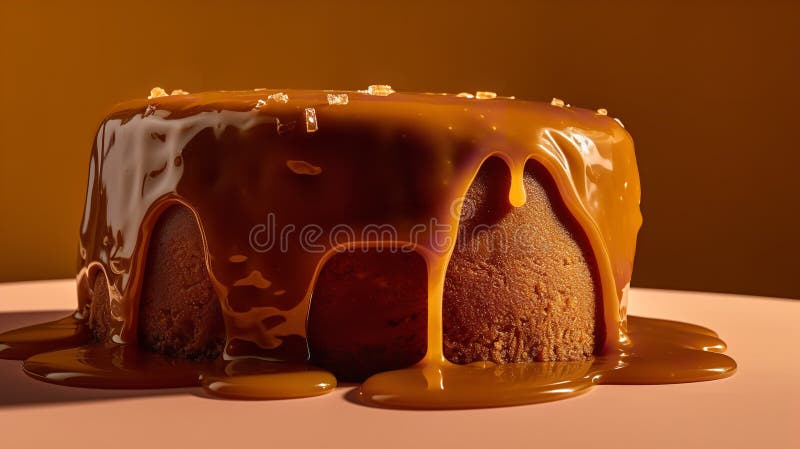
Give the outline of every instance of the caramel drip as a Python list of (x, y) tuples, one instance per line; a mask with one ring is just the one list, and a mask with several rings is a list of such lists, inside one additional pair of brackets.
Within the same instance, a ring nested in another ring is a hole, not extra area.
[[(302, 364), (309, 356), (304, 350), (308, 312), (317, 275), (327, 259), (344, 248), (386, 245), (422, 254), (428, 267), (428, 350), (421, 363), (409, 369), (379, 374), (365, 382), (361, 394), (367, 401), (393, 406), (443, 407), (486, 406), (539, 401), (570, 395), (561, 390), (580, 391), (597, 382), (674, 381), (702, 380), (730, 374), (736, 365), (729, 358), (702, 350), (711, 338), (714, 349), (725, 345), (707, 332), (637, 320), (626, 335), (624, 290), (631, 276), (636, 237), (641, 222), (638, 174), (630, 135), (611, 118), (586, 110), (498, 98), (482, 99), (423, 94), (348, 92), (348, 103), (331, 105), (324, 91), (284, 91), (279, 94), (267, 91), (221, 92), (160, 97), (121, 104), (100, 126), (91, 156), (86, 206), (80, 232), (77, 314), (88, 314), (90, 280), (100, 271), (108, 278), (113, 344), (73, 347), (87, 336), (78, 318), (0, 336), (6, 347), (0, 356), (28, 357), (24, 367), (29, 374), (47, 381), (81, 386), (146, 387), (201, 383), (207, 391), (221, 396), (267, 398), (309, 396), (330, 391), (337, 383), (330, 373)], [(601, 348), (594, 362), (460, 367), (446, 361), (443, 354), (442, 297), (446, 269), (456, 240), (462, 199), (484, 161), (492, 156), (506, 161), (511, 177), (509, 203), (517, 208), (527, 201), (522, 177), (527, 160), (537, 160), (552, 176), (565, 205), (584, 230), (597, 263), (603, 303)], [(173, 204), (182, 204), (195, 214), (201, 231), (208, 271), (221, 304), (228, 339), (223, 361), (203, 364), (169, 359), (136, 351), (138, 301), (149, 239), (160, 213)], [(658, 355), (668, 349), (712, 371), (697, 374), (689, 368), (664, 376), (669, 363), (681, 367), (681, 358)], [(304, 242), (301, 233), (310, 226), (327, 237)], [(669, 341), (686, 337), (685, 345), (658, 346), (659, 337)], [(389, 226), (396, 234), (389, 238), (375, 232), (375, 226)], [(56, 348), (68, 349), (35, 355)]]

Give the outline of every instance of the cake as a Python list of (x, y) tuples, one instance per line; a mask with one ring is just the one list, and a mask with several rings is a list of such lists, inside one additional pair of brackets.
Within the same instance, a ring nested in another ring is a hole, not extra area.
[[(195, 366), (206, 389), (228, 397), (281, 397), (280, 384), (288, 396), (318, 395), (341, 381), (366, 381), (361, 392), (367, 399), (402, 406), (475, 406), (538, 401), (567, 380), (586, 383), (598, 369), (612, 372), (630, 341), (626, 320), (626, 293), (631, 277), (637, 232), (641, 224), (639, 179), (631, 137), (604, 109), (593, 111), (572, 107), (557, 98), (548, 103), (522, 101), (485, 92), (458, 95), (401, 93), (377, 84), (360, 92), (268, 90), (191, 94), (154, 88), (149, 98), (121, 104), (102, 122), (92, 150), (85, 209), (80, 231), (77, 311), (57, 346), (72, 346), (79, 330), (90, 343), (79, 358), (98, 361), (120, 347), (156, 358), (167, 366)], [(45, 353), (27, 359), (27, 373), (52, 381), (45, 373), (64, 367)], [(486, 390), (493, 398), (467, 393), (470, 376), (505, 380)], [(677, 346), (706, 354), (708, 332), (693, 329), (694, 343)], [(118, 364), (100, 369), (109, 385), (125, 386)], [(508, 384), (526, 385), (530, 394), (510, 396)], [(685, 380), (703, 377), (694, 370)]]

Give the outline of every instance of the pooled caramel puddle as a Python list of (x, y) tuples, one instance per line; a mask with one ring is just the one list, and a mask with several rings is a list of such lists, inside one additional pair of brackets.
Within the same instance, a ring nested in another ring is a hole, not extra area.
[(89, 339), (90, 333), (85, 321), (76, 317), (76, 313), (51, 322), (42, 323), (8, 331), (0, 335), (0, 359), (24, 360), (37, 354), (81, 345)]
[[(727, 346), (711, 329), (680, 322), (630, 316), (628, 320), (629, 344), (608, 354), (584, 362), (541, 362), (498, 364), (479, 362), (467, 365), (457, 365), (441, 359), (425, 359), (413, 367), (380, 373), (368, 378), (359, 389), (359, 396), (365, 404), (396, 408), (447, 409), (509, 406), (558, 400), (578, 395), (599, 384), (660, 384), (705, 381), (728, 377), (736, 371), (736, 362), (721, 353)], [(330, 373), (314, 366), (280, 363), (251, 358), (197, 362), (173, 358), (143, 350), (132, 344), (88, 344), (89, 334), (82, 321), (70, 316), (63, 319), (0, 334), (0, 359), (25, 359), (23, 366), (26, 373), (36, 379), (60, 385), (99, 388), (169, 388), (201, 385), (210, 395), (236, 399), (283, 399), (316, 396), (331, 392), (336, 386), (336, 378)]]
[(310, 365), (278, 363), (249, 358), (243, 358), (217, 364), (218, 371), (204, 372), (199, 377), (203, 389), (212, 395), (236, 399), (283, 399), (316, 396), (331, 392), (337, 386), (337, 381), (334, 375), (327, 371)]
[(736, 371), (736, 362), (729, 357), (719, 353), (727, 349), (725, 344), (711, 329), (680, 322), (630, 316), (628, 325), (631, 344), (626, 347), (584, 362), (541, 362), (502, 364), (480, 362), (467, 365), (456, 365), (445, 361), (424, 361), (416, 367), (377, 374), (366, 380), (360, 390), (360, 397), (367, 403), (396, 408), (451, 409), (507, 406), (545, 402), (568, 398), (585, 392), (592, 386), (602, 384), (666, 384), (704, 381), (728, 377)]
[(198, 371), (206, 364), (173, 358), (141, 350), (132, 345), (120, 345), (112, 343), (97, 343), (46, 352), (27, 358), (23, 363), (24, 372), (37, 380), (69, 386), (99, 388), (138, 389), (184, 387), (198, 384)]

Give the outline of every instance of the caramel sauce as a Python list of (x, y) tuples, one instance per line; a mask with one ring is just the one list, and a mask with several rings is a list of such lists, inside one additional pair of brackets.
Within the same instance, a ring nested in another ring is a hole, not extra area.
[[(730, 376), (736, 369), (735, 361), (720, 353), (727, 348), (712, 330), (686, 323), (630, 316), (629, 321), (630, 344), (588, 361), (497, 364), (486, 362), (458, 365), (445, 361), (438, 363), (422, 363), (407, 369), (385, 372), (372, 376), (360, 387), (359, 396), (367, 404), (400, 408), (419, 408), (442, 409), (505, 406), (551, 401), (576, 396), (599, 384), (661, 384), (713, 380)], [(0, 349), (0, 357), (25, 359), (24, 369), (27, 374), (42, 381), (71, 386), (107, 388), (163, 388), (201, 385), (211, 395), (237, 399), (279, 399), (317, 396), (331, 391), (337, 386), (333, 374), (309, 365), (265, 361), (253, 358), (196, 362), (173, 358), (137, 349), (136, 345), (120, 345), (111, 343), (76, 346), (89, 340), (83, 321), (70, 317), (6, 333), (2, 337), (7, 349)]]
[(727, 348), (712, 330), (684, 323), (630, 316), (629, 321), (629, 335), (633, 343), (628, 347), (615, 349), (590, 361), (498, 364), (479, 362), (467, 365), (456, 365), (446, 361), (438, 364), (424, 364), (407, 369), (381, 373), (371, 377), (361, 386), (360, 395), (364, 402), (399, 408), (472, 408), (517, 405), (558, 400), (578, 395), (599, 384), (662, 384), (705, 381), (731, 376), (736, 368), (735, 361), (719, 352)]
[[(415, 251), (425, 259), (428, 271), (428, 343), (426, 356), (413, 368), (376, 374), (362, 385), (360, 394), (365, 402), (395, 407), (446, 408), (497, 406), (545, 401), (575, 395), (598, 383), (672, 383), (714, 379), (733, 374), (736, 362), (720, 353), (726, 346), (710, 330), (686, 324), (631, 317), (627, 322), (625, 293), (631, 274), (637, 233), (641, 224), (639, 179), (630, 135), (613, 119), (587, 110), (499, 98), (469, 98), (447, 95), (347, 92), (348, 102), (331, 104), (325, 91), (284, 91), (280, 93), (261, 91), (208, 93), (158, 97), (121, 104), (100, 126), (91, 156), (86, 206), (80, 232), (77, 312), (73, 317), (0, 335), (0, 357), (25, 359), (25, 372), (41, 380), (69, 385), (117, 388), (150, 388), (201, 384), (211, 394), (235, 398), (285, 398), (320, 395), (336, 387), (336, 379), (326, 371), (307, 365), (306, 322), (316, 278), (325, 261), (339, 250), (383, 244)], [(506, 161), (511, 177), (509, 203), (519, 207), (527, 201), (522, 177), (527, 160), (537, 160), (552, 176), (565, 205), (585, 231), (598, 266), (603, 306), (597, 357), (585, 362), (453, 365), (444, 358), (442, 346), (442, 294), (447, 266), (457, 237), (460, 203), (483, 162), (492, 156)], [(183, 204), (195, 214), (202, 234), (207, 268), (220, 301), (228, 339), (222, 360), (206, 363), (178, 360), (137, 350), (137, 310), (148, 241), (160, 213), (173, 204)], [(90, 345), (84, 317), (89, 313), (91, 279), (101, 273), (108, 281), (113, 342)], [(398, 234), (390, 241), (332, 238), (315, 242), (312, 251), (297, 239), (276, 240), (269, 230), (315, 226), (329, 237), (343, 224), (357, 236), (375, 225), (390, 225)], [(419, 225), (441, 231), (419, 232)]]

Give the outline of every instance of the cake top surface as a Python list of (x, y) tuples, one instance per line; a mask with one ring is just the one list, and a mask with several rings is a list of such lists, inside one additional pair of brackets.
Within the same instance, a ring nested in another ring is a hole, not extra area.
[(190, 93), (179, 89), (170, 94), (160, 88), (154, 88), (149, 96), (123, 102), (115, 105), (109, 117), (123, 117), (141, 112), (146, 109), (164, 118), (179, 118), (203, 112), (222, 111), (242, 112), (261, 111), (265, 113), (313, 108), (318, 112), (326, 110), (345, 116), (368, 119), (370, 114), (375, 114), (376, 118), (400, 118), (406, 115), (419, 118), (417, 125), (428, 123), (431, 127), (465, 118), (473, 118), (480, 121), (495, 132), (513, 133), (516, 113), (528, 113), (527, 122), (518, 124), (530, 127), (533, 113), (560, 122), (564, 126), (579, 125), (614, 134), (625, 133), (620, 121), (609, 117), (606, 109), (591, 110), (572, 106), (555, 97), (549, 103), (516, 99), (512, 96), (498, 96), (494, 92), (482, 91), (458, 94), (398, 92), (386, 85), (372, 85), (368, 89), (355, 91), (337, 90), (263, 89)]

